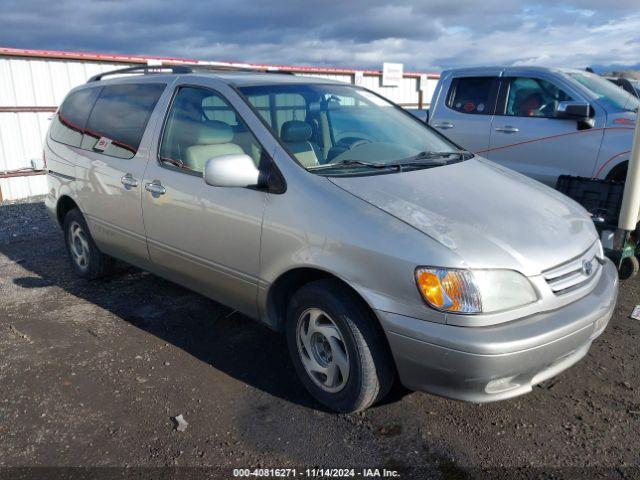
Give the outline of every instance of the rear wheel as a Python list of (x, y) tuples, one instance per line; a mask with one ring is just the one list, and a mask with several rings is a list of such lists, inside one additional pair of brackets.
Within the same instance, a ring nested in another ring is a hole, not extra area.
[(114, 263), (114, 259), (104, 254), (100, 251), (92, 238), (83, 215), (78, 209), (72, 209), (65, 215), (63, 225), (66, 245), (71, 263), (75, 271), (80, 277), (88, 279), (96, 279), (106, 275), (112, 271)]
[(394, 373), (393, 362), (384, 339), (371, 313), (353, 293), (338, 283), (330, 280), (320, 280), (302, 287), (292, 298), (288, 309), (287, 328), (288, 347), (298, 375), (307, 389), (320, 403), (338, 412), (353, 412), (365, 409), (385, 396), (393, 383)]

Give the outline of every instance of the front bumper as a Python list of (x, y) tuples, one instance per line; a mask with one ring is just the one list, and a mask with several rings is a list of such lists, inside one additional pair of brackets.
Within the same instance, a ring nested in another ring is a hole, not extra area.
[(570, 367), (586, 355), (594, 339), (601, 334), (612, 316), (616, 301), (618, 288), (617, 270), (607, 259), (600, 279), (594, 290), (584, 297), (559, 309), (538, 314), (503, 324), (483, 327), (461, 327), (430, 322), (388, 312), (376, 311), (386, 333), (402, 383), (409, 389), (426, 391), (451, 398), (479, 403), (501, 400), (531, 392), (532, 387)]

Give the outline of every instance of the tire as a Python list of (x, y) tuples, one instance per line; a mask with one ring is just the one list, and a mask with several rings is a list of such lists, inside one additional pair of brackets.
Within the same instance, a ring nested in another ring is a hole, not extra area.
[(319, 280), (306, 285), (294, 294), (288, 306), (286, 332), (288, 348), (297, 373), (303, 384), (317, 401), (332, 410), (343, 413), (349, 413), (363, 410), (385, 397), (394, 382), (395, 367), (383, 333), (369, 309), (354, 293), (334, 280)]
[(100, 278), (108, 274), (112, 271), (115, 262), (113, 258), (102, 253), (98, 248), (90, 233), (85, 220), (82, 214), (78, 209), (74, 208), (65, 215), (63, 223), (63, 230), (68, 254), (73, 268), (77, 275), (83, 278), (91, 280)]
[(637, 257), (633, 256), (629, 256), (622, 259), (618, 272), (619, 280), (628, 280), (636, 276), (640, 270), (640, 263)]

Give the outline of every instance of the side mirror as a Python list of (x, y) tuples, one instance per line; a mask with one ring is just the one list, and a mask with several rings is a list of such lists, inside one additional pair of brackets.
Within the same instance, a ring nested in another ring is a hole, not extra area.
[(205, 182), (209, 185), (219, 187), (257, 187), (261, 186), (261, 175), (252, 158), (245, 154), (228, 154), (215, 157), (208, 160), (205, 165), (203, 177)]
[(587, 120), (590, 118), (591, 108), (589, 102), (577, 101), (563, 101), (558, 103), (555, 112), (555, 117), (563, 119)]

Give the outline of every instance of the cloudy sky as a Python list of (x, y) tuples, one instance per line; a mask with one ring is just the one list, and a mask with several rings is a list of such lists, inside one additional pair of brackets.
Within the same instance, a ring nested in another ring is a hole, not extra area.
[(436, 71), (446, 67), (486, 64), (532, 64), (583, 67), (590, 65), (600, 69), (640, 65), (640, 14), (638, 0), (533, 1), (505, 0), (431, 0), (427, 1), (297, 0), (113, 0), (101, 1), (79, 0), (2, 0), (0, 19), (0, 46), (26, 48), (92, 51), (279, 64), (299, 64), (379, 68), (383, 61), (403, 62), (406, 70)]

